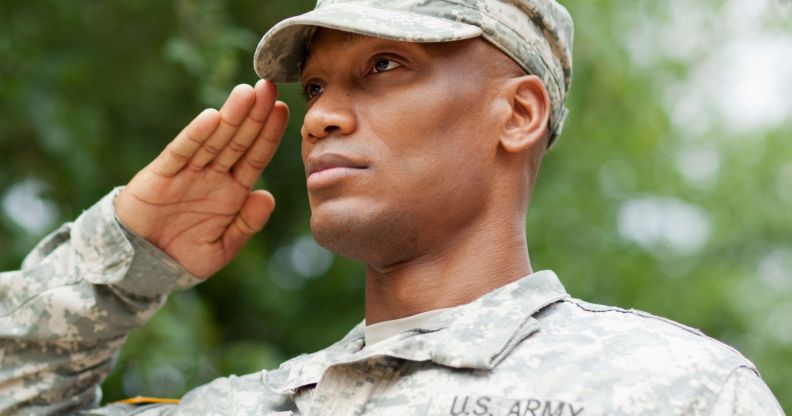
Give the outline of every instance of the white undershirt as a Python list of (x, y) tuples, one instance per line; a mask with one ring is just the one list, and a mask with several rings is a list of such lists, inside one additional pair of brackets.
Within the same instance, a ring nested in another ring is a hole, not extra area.
[(451, 312), (454, 308), (447, 308), (432, 310), (402, 318), (366, 325), (364, 330), (365, 334), (365, 343), (367, 347), (386, 340), (406, 331), (417, 328), (425, 328), (430, 327), (437, 328), (445, 326), (453, 320), (454, 316)]

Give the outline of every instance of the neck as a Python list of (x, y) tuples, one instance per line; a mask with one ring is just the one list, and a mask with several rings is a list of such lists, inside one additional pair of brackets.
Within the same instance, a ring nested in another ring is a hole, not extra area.
[(409, 316), (435, 309), (446, 308), (468, 303), (497, 288), (530, 274), (531, 270), (525, 235), (524, 217), (516, 221), (491, 221), (467, 227), (420, 256), (383, 268), (366, 267), (366, 323), (370, 324)]

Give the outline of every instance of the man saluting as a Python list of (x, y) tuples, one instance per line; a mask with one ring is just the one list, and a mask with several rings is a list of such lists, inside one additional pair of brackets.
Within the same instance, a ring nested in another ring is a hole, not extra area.
[[(9, 414), (186, 415), (559, 415), (775, 415), (784, 414), (752, 364), (735, 351), (690, 328), (640, 312), (591, 304), (569, 297), (553, 272), (531, 270), (525, 235), (525, 214), (544, 152), (561, 133), (571, 79), (572, 19), (555, 0), (322, 0), (314, 11), (280, 22), (265, 35), (255, 53), (255, 70), (265, 81), (233, 89), (222, 109), (202, 111), (134, 180), (40, 242), (18, 271), (1, 274), (0, 353), (0, 413)], [(284, 362), (280, 367), (240, 377), (221, 378), (190, 392), (177, 403), (117, 404), (98, 409), (101, 384), (127, 332), (147, 321), (171, 291), (198, 283), (226, 265), (252, 235), (264, 227), (275, 204), (271, 193), (251, 188), (274, 154), (288, 117), (287, 105), (277, 101), (274, 82), (302, 81), (309, 104), (301, 131), (313, 236), (323, 247), (366, 264), (366, 320), (329, 348)]]

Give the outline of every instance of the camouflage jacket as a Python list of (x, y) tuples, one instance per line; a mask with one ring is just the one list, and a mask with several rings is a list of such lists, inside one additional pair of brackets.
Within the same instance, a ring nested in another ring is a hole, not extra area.
[(48, 236), (24, 261), (22, 270), (0, 274), (0, 414), (177, 415), (385, 415), (546, 416), (633, 415), (783, 415), (783, 411), (750, 362), (734, 350), (690, 328), (642, 312), (590, 304), (570, 297), (552, 271), (542, 271), (512, 283), (454, 310), (455, 317), (447, 324), (415, 328), (365, 348), (362, 323), (334, 345), (315, 353), (298, 356), (274, 370), (218, 379), (187, 394), (178, 405), (111, 405), (99, 409), (99, 385), (109, 371), (126, 333), (149, 319), (171, 291), (198, 282), (165, 254), (124, 230), (114, 217), (111, 194), (76, 220)]

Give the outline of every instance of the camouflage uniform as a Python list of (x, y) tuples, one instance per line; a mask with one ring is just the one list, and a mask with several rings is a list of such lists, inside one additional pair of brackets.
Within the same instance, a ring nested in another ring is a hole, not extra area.
[[(150, 318), (171, 291), (197, 284), (197, 280), (161, 251), (123, 228), (114, 216), (113, 192), (78, 218), (44, 239), (24, 261), (21, 271), (0, 273), (0, 414), (187, 415), (440, 415), (493, 416), (686, 415), (779, 415), (784, 414), (752, 364), (734, 350), (684, 326), (639, 312), (590, 304), (571, 298), (551, 271), (538, 272), (454, 309), (450, 319), (435, 320), (365, 348), (363, 324), (357, 326), (339, 342), (317, 353), (299, 356), (273, 370), (219, 379), (188, 393), (179, 404), (142, 406), (114, 405), (97, 409), (101, 394), (98, 386), (106, 376), (127, 333)], [(551, 131), (558, 136), (566, 113), (563, 103), (571, 82), (572, 21), (565, 9), (552, 0), (321, 0), (315, 11), (283, 21), (264, 36), (256, 52), (255, 64), (258, 75), (278, 81), (297, 80), (303, 55), (317, 26), (414, 42), (450, 41), (482, 36), (520, 64), (527, 72), (541, 77), (552, 101)]]
[(22, 270), (0, 274), (1, 307), (0, 320), (0, 414), (71, 414), (81, 410), (90, 415), (493, 415), (571, 416), (608, 415), (783, 415), (781, 409), (751, 363), (734, 350), (688, 327), (637, 311), (595, 305), (571, 298), (551, 271), (543, 271), (504, 286), (471, 303), (454, 308), (446, 320), (406, 331), (392, 338), (364, 348), (363, 323), (356, 327), (340, 341), (322, 351), (294, 358), (274, 370), (218, 379), (187, 394), (178, 405), (115, 405), (93, 410), (100, 400), (99, 384), (108, 373), (125, 334), (151, 317), (171, 290), (187, 287), (198, 281), (162, 252), (123, 229), (113, 215), (112, 193), (71, 223), (50, 235), (25, 259)]

